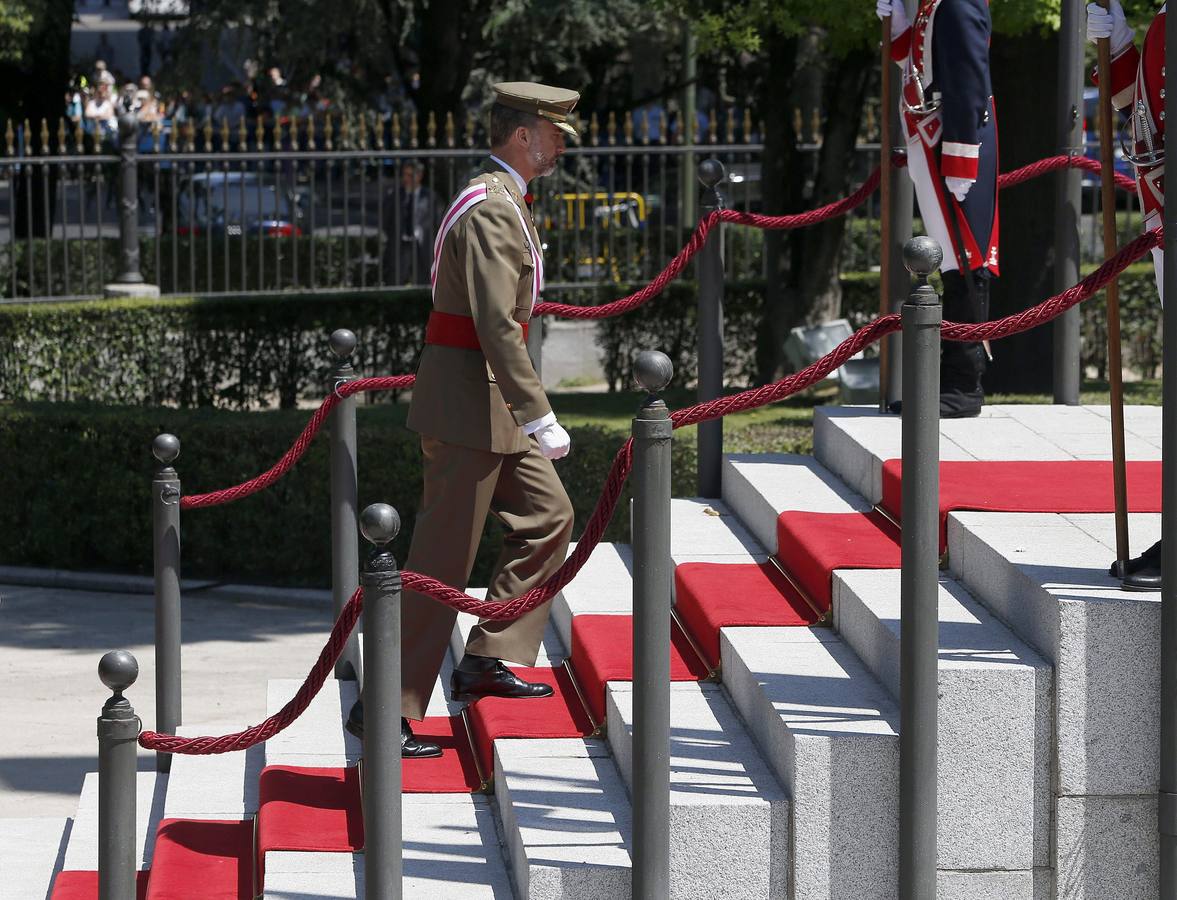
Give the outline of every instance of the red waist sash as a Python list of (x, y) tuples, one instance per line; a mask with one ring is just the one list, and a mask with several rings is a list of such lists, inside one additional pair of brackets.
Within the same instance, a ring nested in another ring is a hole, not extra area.
[[(441, 312), (435, 310), (430, 312), (425, 333), (425, 343), (481, 352), (481, 347), (475, 325), (472, 317)], [(521, 323), (524, 341), (526, 341), (528, 334), (528, 323)]]

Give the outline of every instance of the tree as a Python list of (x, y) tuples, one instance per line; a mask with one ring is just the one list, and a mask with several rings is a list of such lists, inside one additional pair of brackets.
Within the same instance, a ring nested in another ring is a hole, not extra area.
[[(662, 5), (694, 23), (703, 51), (733, 63), (741, 55), (752, 55), (760, 117), (764, 122), (763, 197), (767, 212), (792, 213), (818, 206), (845, 195), (852, 187), (855, 147), (868, 97), (877, 96), (879, 23), (869, 0), (661, 0)], [(765, 312), (758, 338), (759, 379), (767, 382), (780, 375), (784, 366), (783, 345), (790, 329), (800, 323), (828, 319), (840, 309), (839, 258), (846, 220), (836, 219), (808, 229), (767, 233), (765, 245), (767, 273)], [(993, 8), (994, 31), (999, 35), (1042, 34), (1058, 27), (1059, 0), (995, 0)], [(797, 146), (800, 138), (782, 100), (808, 89), (821, 97), (827, 114), (822, 124), (822, 142), (812, 169), (807, 168)], [(1034, 217), (1021, 215), (1003, 199), (1002, 221)], [(1003, 118), (1003, 133), (1021, 133), (1021, 122)]]
[[(0, 113), (6, 121), (28, 122), (33, 132), (39, 132), (42, 119), (46, 120), (52, 133), (64, 109), (63, 99), (69, 76), (69, 47), (74, 3), (70, 0), (0, 0), (0, 80), (11, 86), (19, 85), (21, 89), (6, 91), (0, 101)], [(45, 216), (46, 203), (43, 195), (46, 185), (41, 179), (33, 179), (32, 220), (26, 214), (29, 205), (25, 180), (17, 180), (17, 216), (15, 224), (18, 234), (46, 235), (50, 225)], [(49, 186), (48, 208), (54, 208), (53, 197), (56, 175), (54, 171)]]

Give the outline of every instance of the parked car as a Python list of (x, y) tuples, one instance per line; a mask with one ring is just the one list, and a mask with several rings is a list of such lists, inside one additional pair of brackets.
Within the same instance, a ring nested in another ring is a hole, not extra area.
[(262, 234), (273, 238), (303, 234), (303, 216), (296, 197), (292, 192), (281, 190), (276, 183), (261, 173), (230, 171), (197, 173), (183, 179), (177, 187), (175, 230), (177, 234), (218, 234), (233, 236)]
[[(1101, 151), (1099, 129), (1099, 92), (1097, 87), (1085, 87), (1083, 93), (1084, 111), (1083, 115), (1084, 155), (1097, 161), (1101, 160)], [(1125, 115), (1113, 109), (1113, 139), (1114, 167), (1117, 173), (1123, 174), (1130, 178), (1135, 178), (1135, 169), (1124, 156), (1121, 145), (1121, 133), (1123, 129), (1129, 129), (1127, 133), (1131, 134)], [(1083, 205), (1085, 210), (1093, 209), (1101, 180), (1100, 175), (1093, 172), (1083, 171), (1082, 176), (1084, 201)], [(1126, 193), (1118, 191), (1117, 206), (1129, 206), (1132, 201)]]

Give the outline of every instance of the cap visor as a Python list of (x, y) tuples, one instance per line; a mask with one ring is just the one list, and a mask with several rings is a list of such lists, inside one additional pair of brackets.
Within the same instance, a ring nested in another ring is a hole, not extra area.
[(566, 122), (553, 122), (560, 130), (573, 139), (579, 141), (579, 134), (573, 126)]

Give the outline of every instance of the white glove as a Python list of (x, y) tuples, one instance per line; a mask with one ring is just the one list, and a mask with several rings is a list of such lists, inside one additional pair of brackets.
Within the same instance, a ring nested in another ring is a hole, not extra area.
[(953, 195), (958, 202), (963, 202), (974, 182), (975, 183), (973, 179), (969, 179), (952, 176), (946, 176), (945, 181), (947, 188)]
[(1092, 42), (1105, 38), (1109, 38), (1111, 55), (1116, 56), (1133, 41), (1134, 35), (1133, 29), (1127, 24), (1123, 10), (1118, 0), (1110, 0), (1109, 8), (1105, 10), (1100, 4), (1093, 2), (1087, 4), (1087, 39)]
[(571, 441), (570, 437), (564, 428), (557, 423), (554, 422), (541, 428), (534, 433), (539, 445), (542, 455), (549, 460), (555, 460), (563, 458), (569, 453)]
[(904, 32), (909, 26), (906, 10), (903, 0), (876, 0), (876, 14), (880, 20), (890, 16), (891, 26), (891, 38), (896, 38)]

